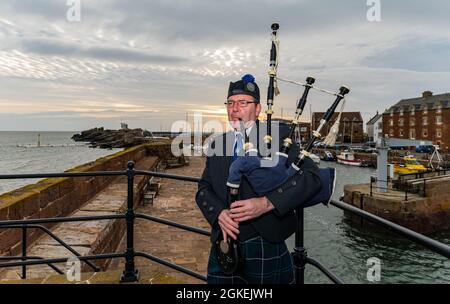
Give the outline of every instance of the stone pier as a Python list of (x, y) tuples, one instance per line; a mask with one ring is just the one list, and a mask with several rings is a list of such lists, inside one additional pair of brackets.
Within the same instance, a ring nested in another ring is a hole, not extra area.
[[(205, 275), (207, 267), (210, 245), (209, 237), (197, 234), (154, 222), (138, 219), (135, 225), (135, 238), (134, 242), (136, 250), (145, 252)], [(209, 230), (210, 226), (195, 203), (195, 196), (197, 189), (197, 183), (187, 182), (168, 179), (162, 179), (159, 194), (154, 200), (153, 205), (139, 206), (135, 212), (151, 215), (183, 224)], [(187, 283), (203, 283), (203, 281), (196, 279), (172, 269), (143, 258), (136, 258), (136, 268), (148, 267)], [(205, 157), (189, 157), (189, 166), (181, 167), (167, 170), (166, 173), (199, 177), (203, 172)], [(124, 269), (124, 259), (114, 260), (110, 269)], [(124, 237), (118, 251), (126, 250), (126, 241)]]
[[(407, 183), (425, 185), (425, 196), (420, 196), (417, 194), (408, 193), (406, 197), (404, 191), (398, 191), (390, 189), (385, 193), (379, 192), (374, 188), (371, 193), (369, 184), (364, 184), (346, 185), (344, 188), (344, 194), (343, 201), (351, 205), (376, 215), (420, 233), (429, 233), (450, 230), (450, 191), (448, 190), (450, 186), (450, 175), (445, 175), (432, 178), (425, 179), (409, 180)], [(359, 224), (360, 219), (353, 216), (349, 215), (350, 219), (355, 219)]]
[[(43, 218), (112, 215), (125, 212), (127, 201), (127, 179), (124, 175), (119, 177), (86, 177), (50, 178), (4, 194), (0, 196), (0, 221)], [(42, 224), (55, 235), (72, 248), (76, 253), (70, 251), (57, 241), (45, 234), (40, 229), (32, 228), (27, 228), (27, 256), (37, 256), (43, 258), (66, 258), (76, 255), (90, 255), (115, 252), (125, 232), (125, 219), (115, 220), (99, 220), (79, 222), (67, 222), (56, 224)], [(164, 160), (170, 156), (170, 141), (163, 141), (156, 143), (134, 147), (77, 167), (68, 172), (82, 172), (126, 170), (128, 161), (134, 161), (136, 170), (155, 170), (159, 160)], [(14, 228), (2, 228), (0, 232), (0, 256), (20, 256), (22, 247), (21, 230)], [(27, 278), (41, 278), (55, 273), (53, 269), (46, 265), (27, 266)], [(136, 208), (143, 195), (143, 188), (149, 179), (149, 176), (136, 176), (134, 182), (134, 202)], [(0, 280), (20, 279), (21, 267), (13, 268), (0, 268)], [(107, 268), (111, 260), (97, 260), (93, 263), (103, 270)], [(90, 266), (82, 261), (82, 271), (93, 271)], [(65, 273), (66, 268), (65, 264), (56, 265)]]

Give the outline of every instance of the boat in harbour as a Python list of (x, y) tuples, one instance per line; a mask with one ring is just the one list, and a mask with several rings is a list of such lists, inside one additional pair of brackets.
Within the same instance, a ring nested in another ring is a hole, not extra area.
[(424, 172), (428, 170), (425, 166), (419, 163), (416, 158), (412, 155), (408, 155), (404, 157), (401, 163), (393, 163), (394, 165), (394, 173), (397, 174), (407, 174)]
[(330, 151), (326, 150), (325, 150), (323, 155), (320, 158), (321, 160), (326, 161), (334, 161), (336, 160), (332, 153)]
[(354, 153), (347, 151), (343, 151), (345, 152), (341, 152), (337, 157), (337, 161), (342, 164), (356, 166), (361, 166), (363, 165), (363, 161), (359, 159), (355, 159), (354, 154)]

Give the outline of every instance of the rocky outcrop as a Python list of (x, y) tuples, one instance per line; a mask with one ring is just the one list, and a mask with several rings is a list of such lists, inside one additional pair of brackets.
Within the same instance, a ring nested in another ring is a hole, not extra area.
[(150, 141), (150, 139), (144, 137), (145, 132), (141, 129), (134, 129), (106, 130), (102, 127), (100, 128), (95, 128), (81, 132), (80, 134), (75, 134), (72, 138), (74, 141), (89, 142), (92, 147), (96, 147), (109, 149), (114, 148), (126, 148), (139, 145)]

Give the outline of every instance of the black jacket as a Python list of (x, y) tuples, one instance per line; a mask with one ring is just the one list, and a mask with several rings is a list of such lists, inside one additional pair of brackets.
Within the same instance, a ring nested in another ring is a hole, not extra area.
[[(275, 190), (266, 195), (275, 208), (259, 217), (239, 224), (239, 240), (245, 240), (259, 234), (269, 242), (281, 242), (285, 240), (295, 232), (297, 225), (297, 220), (294, 212), (295, 208), (307, 202), (319, 191), (321, 184), (318, 173), (318, 168), (311, 159), (307, 158), (298, 174), (291, 178)], [(206, 219), (212, 227), (211, 241), (214, 242), (222, 232), (218, 223), (218, 217), (222, 210), (229, 208), (228, 191), (226, 184), (230, 165), (233, 157), (212, 155), (207, 157), (205, 168), (198, 186), (196, 197), (196, 202)], [(232, 155), (234, 140), (234, 132), (226, 132), (210, 144), (215, 149), (218, 139), (222, 140), (223, 146), (223, 155)], [(247, 199), (257, 197), (245, 177), (241, 180), (239, 199)], [(292, 163), (297, 157), (299, 150), (298, 145), (293, 145), (289, 153), (288, 164)], [(284, 138), (288, 136), (289, 129), (286, 125), (280, 126), (280, 148)], [(258, 130), (265, 125), (257, 123), (252, 130), (252, 134), (256, 129), (258, 141), (263, 142)]]

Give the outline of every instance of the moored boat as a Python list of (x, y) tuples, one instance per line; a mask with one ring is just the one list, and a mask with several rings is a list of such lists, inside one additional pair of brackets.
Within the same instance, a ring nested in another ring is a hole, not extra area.
[(325, 150), (323, 155), (322, 155), (320, 159), (324, 161), (334, 161), (336, 160), (331, 152), (327, 150)]
[(337, 157), (337, 161), (342, 164), (356, 166), (362, 166), (363, 162), (359, 159), (355, 159), (354, 155), (352, 152), (344, 151), (345, 152), (341, 152)]
[(419, 163), (416, 158), (412, 155), (408, 155), (404, 157), (403, 158), (403, 162), (399, 164), (400, 163), (394, 163), (394, 173), (399, 174), (405, 174), (418, 173), (423, 172), (428, 170), (425, 166)]

